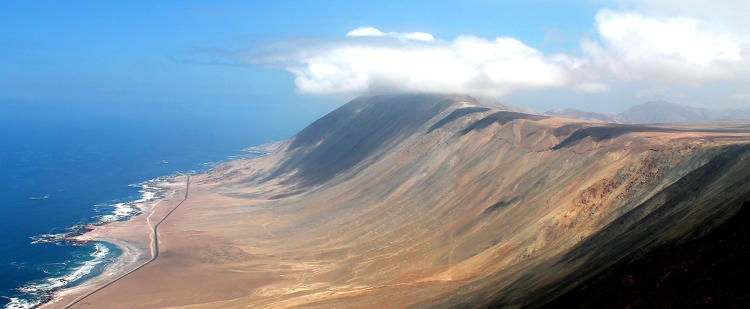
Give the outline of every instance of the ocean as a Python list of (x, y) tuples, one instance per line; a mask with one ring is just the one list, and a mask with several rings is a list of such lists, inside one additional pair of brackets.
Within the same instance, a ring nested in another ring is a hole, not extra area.
[(0, 306), (4, 308), (28, 308), (43, 301), (52, 290), (75, 285), (97, 274), (120, 254), (117, 248), (105, 243), (74, 244), (56, 241), (45, 241), (45, 236), (75, 232), (76, 226), (111, 220), (124, 220), (130, 215), (126, 202), (144, 198), (143, 184), (151, 179), (180, 172), (194, 172), (208, 169), (218, 162), (249, 155), (243, 148), (289, 137), (331, 108), (323, 105), (307, 106), (292, 114), (273, 104), (167, 104), (39, 102), (1, 102), (0, 108), (0, 240)]

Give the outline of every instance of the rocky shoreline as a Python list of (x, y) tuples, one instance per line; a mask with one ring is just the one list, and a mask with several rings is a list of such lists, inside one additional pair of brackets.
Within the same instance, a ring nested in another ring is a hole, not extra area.
[[(180, 175), (161, 176), (134, 186), (140, 187), (140, 198), (136, 200), (114, 204), (115, 208), (111, 214), (98, 216), (98, 221), (94, 223), (85, 225), (78, 225), (71, 227), (69, 232), (56, 234), (44, 234), (34, 237), (34, 243), (55, 242), (63, 242), (78, 245), (101, 242), (117, 247), (121, 253), (111, 262), (106, 264), (100, 274), (74, 285), (75, 281), (67, 282), (62, 286), (45, 291), (39, 295), (38, 303), (26, 307), (35, 308), (50, 308), (57, 307), (73, 298), (99, 286), (127, 272), (149, 258), (150, 251), (147, 244), (131, 239), (107, 236), (112, 230), (126, 228), (130, 226), (139, 226), (157, 207), (163, 201), (175, 196), (171, 186)], [(127, 207), (127, 211), (121, 211)]]

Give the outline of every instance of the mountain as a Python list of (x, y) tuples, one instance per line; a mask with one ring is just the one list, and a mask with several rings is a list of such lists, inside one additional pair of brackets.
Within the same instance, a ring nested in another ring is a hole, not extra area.
[(557, 117), (577, 119), (592, 121), (604, 122), (613, 123), (623, 123), (626, 121), (618, 115), (602, 114), (601, 113), (587, 112), (575, 109), (556, 109), (545, 112), (546, 115)]
[(671, 103), (663, 101), (653, 101), (634, 106), (619, 114), (627, 123), (664, 123), (687, 122), (697, 122), (715, 120), (715, 112), (704, 109), (692, 107), (686, 105)]
[(531, 114), (540, 114), (535, 111), (525, 107), (514, 105), (500, 101), (499, 99), (487, 96), (474, 96), (472, 97), (476, 102), (476, 104), (494, 109), (501, 110)]
[[(189, 188), (176, 180), (170, 183), (173, 192), (137, 219), (94, 229), (91, 239), (120, 239), (133, 248), (150, 248), (150, 221), (164, 213), (172, 214), (159, 227), (158, 259), (85, 298), (85, 307), (155, 307), (178, 306), (208, 308), (368, 307), (373, 308), (432, 307), (541, 307), (569, 294), (633, 256), (707, 235), (739, 213), (750, 194), (750, 123), (651, 126), (592, 122), (488, 108), (469, 95), (418, 95), (361, 96), (309, 125), (265, 157), (227, 162), (202, 174), (190, 176)], [(707, 282), (722, 284), (706, 278), (692, 283), (696, 289)], [(135, 259), (148, 260), (146, 252)], [(63, 296), (76, 298), (76, 291)]]
[(604, 114), (582, 111), (574, 109), (559, 109), (547, 111), (545, 114), (551, 116), (596, 121), (614, 123), (628, 123), (633, 124), (695, 122), (732, 120), (750, 120), (750, 110), (737, 109), (729, 110), (711, 110), (662, 101), (652, 101), (633, 106), (618, 114)]

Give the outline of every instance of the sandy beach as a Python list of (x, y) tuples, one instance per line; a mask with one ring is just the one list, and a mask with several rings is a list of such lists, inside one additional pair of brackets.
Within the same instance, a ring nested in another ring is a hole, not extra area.
[(156, 182), (152, 185), (165, 192), (163, 197), (133, 204), (141, 213), (124, 221), (117, 221), (106, 223), (102, 225), (89, 226), (90, 230), (83, 234), (72, 237), (70, 241), (87, 242), (105, 242), (117, 246), (121, 251), (115, 262), (109, 264), (101, 274), (76, 286), (58, 290), (54, 292), (50, 301), (44, 304), (39, 308), (57, 308), (66, 306), (80, 297), (99, 287), (108, 283), (148, 261), (153, 255), (152, 227), (154, 223), (163, 217), (166, 213), (184, 194), (184, 184), (186, 176), (172, 176)]

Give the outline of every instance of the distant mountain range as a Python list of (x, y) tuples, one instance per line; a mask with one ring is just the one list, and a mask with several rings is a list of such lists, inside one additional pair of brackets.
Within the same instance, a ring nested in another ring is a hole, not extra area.
[(690, 122), (718, 121), (727, 120), (746, 120), (750, 119), (750, 108), (743, 109), (714, 110), (692, 107), (687, 105), (672, 103), (664, 101), (652, 101), (634, 106), (618, 114), (605, 114), (583, 111), (575, 109), (557, 109), (548, 111), (544, 114), (551, 116), (604, 122), (615, 123), (667, 123)]

